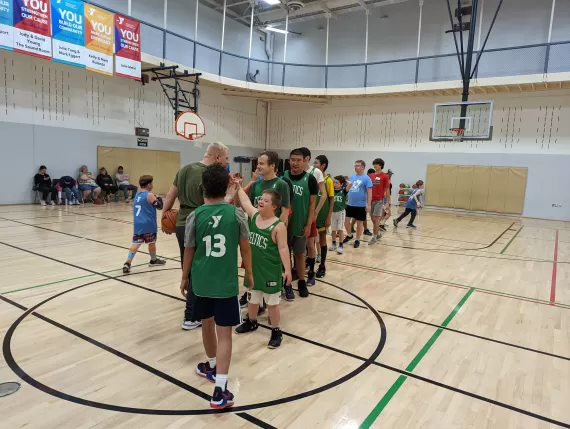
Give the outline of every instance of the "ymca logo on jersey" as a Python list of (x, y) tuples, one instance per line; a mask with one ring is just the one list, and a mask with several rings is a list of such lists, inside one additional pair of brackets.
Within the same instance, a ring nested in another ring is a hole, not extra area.
[(259, 248), (263, 249), (267, 249), (267, 238), (264, 237), (255, 232), (250, 232), (249, 239), (250, 244)]
[(360, 180), (355, 180), (352, 185), (351, 191), (358, 192), (360, 189), (360, 185), (361, 187), (362, 181)]
[(212, 216), (212, 222), (209, 222), (209, 225), (212, 225), (213, 228), (216, 228), (219, 224), (222, 218), (222, 216)]

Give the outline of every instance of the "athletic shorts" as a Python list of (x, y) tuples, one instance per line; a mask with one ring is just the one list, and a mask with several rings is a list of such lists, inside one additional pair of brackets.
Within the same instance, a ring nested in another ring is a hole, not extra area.
[(156, 242), (157, 240), (157, 233), (145, 233), (143, 234), (133, 235), (132, 243), (136, 244), (151, 243)]
[(325, 227), (321, 227), (317, 229), (318, 235), (325, 234), (327, 233), (327, 228)]
[(365, 207), (359, 207), (349, 206), (349, 204), (346, 208), (346, 217), (349, 218), (353, 218), (358, 221), (365, 221), (366, 219), (366, 211)]
[(312, 238), (317, 237), (318, 233), (316, 223), (316, 221), (314, 221), (311, 226), (310, 235), (309, 233), (309, 238)]
[(346, 214), (345, 210), (341, 210), (341, 211), (332, 213), (331, 222), (331, 227), (332, 231), (336, 231), (343, 230), (346, 216)]
[(261, 305), (264, 300), (267, 305), (278, 305), (281, 300), (281, 292), (269, 294), (262, 291), (254, 290), (249, 290), (247, 293), (248, 302), (252, 304)]
[(194, 305), (193, 312), (194, 310), (193, 317), (196, 320), (202, 320), (214, 317), (215, 324), (219, 326), (236, 326), (242, 324), (239, 300), (237, 296), (228, 298), (214, 298), (197, 296)]
[(292, 238), (291, 245), (291, 250), (292, 248), (294, 254), (305, 254), (306, 250), (307, 240), (305, 237), (299, 237), (295, 236)]
[(384, 206), (384, 200), (379, 200), (375, 201), (372, 201), (371, 206), (371, 215), (377, 217), (381, 217)]

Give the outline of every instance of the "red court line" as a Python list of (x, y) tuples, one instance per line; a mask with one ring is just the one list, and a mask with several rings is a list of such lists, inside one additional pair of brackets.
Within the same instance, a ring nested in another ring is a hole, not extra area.
[(553, 265), (552, 278), (551, 287), (550, 302), (553, 303), (555, 302), (556, 294), (556, 287), (557, 267), (558, 245), (559, 232), (560, 231), (556, 230), (556, 235), (554, 251)]

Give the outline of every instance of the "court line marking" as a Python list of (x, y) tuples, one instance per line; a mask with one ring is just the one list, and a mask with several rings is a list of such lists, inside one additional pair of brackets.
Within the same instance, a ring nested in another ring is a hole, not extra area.
[(504, 253), (515, 239), (522, 230), (524, 227), (524, 225), (523, 224), (513, 236), (507, 244), (501, 251), (500, 254), (504, 254)]
[[(374, 361), (372, 364), (397, 373), (426, 382), (427, 383), (476, 399), (538, 419), (559, 425), (570, 429), (570, 424), (563, 423), (547, 417), (488, 398), (442, 383), (384, 364)], [(344, 355), (353, 357), (360, 360), (366, 360), (366, 358), (329, 346), (283, 331), (284, 335), (301, 340)], [(150, 292), (169, 297), (178, 300), (182, 300), (180, 298), (151, 289), (133, 283), (125, 282), (126, 283)], [(55, 259), (47, 256), (23, 249), (18, 249), (26, 252), (31, 253), (37, 256), (49, 259)], [(0, 295), (0, 300), (6, 300), (8, 299)], [(64, 264), (69, 263), (55, 260)], [(7, 245), (11, 248), (16, 246)], [(19, 304), (16, 305), (21, 307)]]
[(565, 309), (570, 309), (570, 304), (556, 303), (552, 303), (549, 301), (543, 300), (496, 291), (478, 287), (458, 284), (441, 280), (432, 279), (414, 275), (412, 274), (401, 273), (374, 267), (331, 259), (327, 258), (327, 261), (341, 265), (349, 266), (349, 267), (366, 270), (373, 271), (395, 276), (413, 279), (430, 283), (439, 284), (444, 286), (467, 289), (473, 287), (477, 292), (481, 293), (490, 294), (502, 297), (535, 303), (543, 305), (549, 305)]
[[(384, 395), (375, 407), (360, 426), (361, 429), (368, 429), (376, 420), (400, 388), (404, 383), (407, 377), (401, 374), (396, 381)], [(437, 340), (443, 331), (443, 328), (438, 328), (431, 337), (408, 365), (405, 370), (411, 374)], [(474, 291), (471, 287), (442, 323), (442, 326), (445, 327), (450, 323)]]
[(557, 269), (558, 247), (558, 242), (559, 232), (560, 231), (556, 230), (556, 237), (554, 249), (553, 264), (552, 276), (551, 285), (550, 302), (554, 304), (556, 301), (556, 291)]

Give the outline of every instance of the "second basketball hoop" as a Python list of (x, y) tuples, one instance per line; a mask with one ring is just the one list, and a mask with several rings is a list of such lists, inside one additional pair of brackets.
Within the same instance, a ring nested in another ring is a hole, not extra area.
[(188, 140), (194, 140), (199, 139), (205, 136), (206, 134), (205, 126), (203, 121), (198, 114), (191, 111), (187, 111), (180, 114), (177, 118), (175, 122), (175, 130), (176, 134)]

